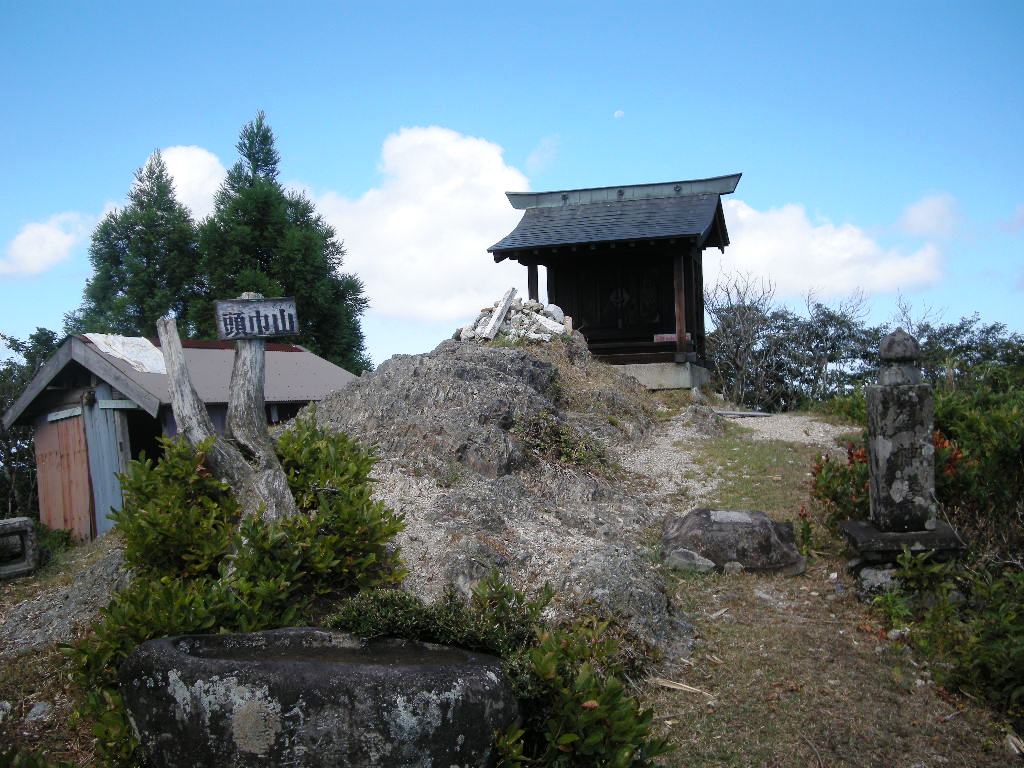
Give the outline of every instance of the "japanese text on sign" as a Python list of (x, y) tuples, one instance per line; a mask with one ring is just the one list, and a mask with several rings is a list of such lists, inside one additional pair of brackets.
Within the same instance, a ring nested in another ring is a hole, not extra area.
[(270, 298), (266, 299), (245, 299), (216, 301), (216, 319), (219, 339), (226, 340), (263, 338), (294, 334), (298, 333), (295, 303), (293, 298)]

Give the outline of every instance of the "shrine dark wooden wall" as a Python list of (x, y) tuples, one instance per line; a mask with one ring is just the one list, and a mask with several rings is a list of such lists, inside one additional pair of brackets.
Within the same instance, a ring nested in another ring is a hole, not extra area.
[(703, 358), (703, 296), (696, 297), (695, 286), (702, 286), (699, 263), (695, 263), (692, 245), (684, 240), (669, 244), (665, 242), (587, 246), (544, 254), (536, 261), (547, 268), (547, 300), (561, 307), (587, 339), (592, 352), (622, 362), (672, 361), (677, 350), (674, 342), (654, 342), (655, 335), (676, 333), (675, 260), (681, 257), (684, 282), (686, 329), (692, 336), (694, 353)]

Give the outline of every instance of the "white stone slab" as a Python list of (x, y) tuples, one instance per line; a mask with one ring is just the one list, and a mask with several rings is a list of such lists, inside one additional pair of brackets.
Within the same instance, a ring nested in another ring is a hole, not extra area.
[(504, 320), (511, 306), (516, 294), (516, 288), (510, 288), (499, 302), (488, 323), (483, 332), (479, 334), (482, 338), (490, 340), (494, 339)]
[(544, 331), (555, 335), (559, 335), (565, 332), (564, 325), (540, 314), (533, 313), (530, 319), (536, 327), (543, 328)]

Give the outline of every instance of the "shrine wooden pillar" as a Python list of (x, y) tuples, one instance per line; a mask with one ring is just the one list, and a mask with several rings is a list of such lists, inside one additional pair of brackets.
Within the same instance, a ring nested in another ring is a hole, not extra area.
[(686, 362), (688, 351), (686, 340), (687, 326), (686, 320), (687, 306), (685, 286), (686, 251), (679, 249), (673, 255), (673, 276), (675, 303), (675, 325), (676, 339), (675, 362)]
[(527, 265), (528, 271), (528, 296), (530, 300), (539, 301), (538, 270), (537, 264), (532, 262)]
[(696, 343), (695, 348), (699, 361), (703, 366), (706, 356), (705, 303), (702, 262), (702, 249), (698, 249), (694, 256), (695, 313), (696, 318), (694, 339)]

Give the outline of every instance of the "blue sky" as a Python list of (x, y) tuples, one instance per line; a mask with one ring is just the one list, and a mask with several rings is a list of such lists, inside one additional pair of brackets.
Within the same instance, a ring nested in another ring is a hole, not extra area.
[(5, 158), (0, 213), (0, 330), (22, 337), (38, 325), (59, 328), (63, 314), (77, 306), (88, 273), (88, 236), (100, 214), (123, 201), (134, 171), (155, 148), (166, 149), (183, 199), (200, 215), (206, 211), (242, 124), (263, 108), (278, 136), (283, 181), (306, 190), (347, 243), (349, 268), (364, 278), (373, 307), (364, 324), (373, 358), (426, 350), (512, 283), (525, 288), (525, 268), (495, 266), (485, 250), (518, 220), (501, 194), (509, 188), (554, 189), (686, 179), (742, 171), (744, 176), (725, 213), (734, 240), (720, 267), (763, 274), (777, 283), (779, 298), (796, 302), (807, 289), (833, 300), (859, 286), (867, 292), (874, 320), (890, 317), (898, 291), (917, 306), (933, 306), (951, 319), (974, 312), (1024, 330), (1024, 3), (686, 3), (388, 4), (174, 3), (25, 4), (0, 1), (0, 150)]

